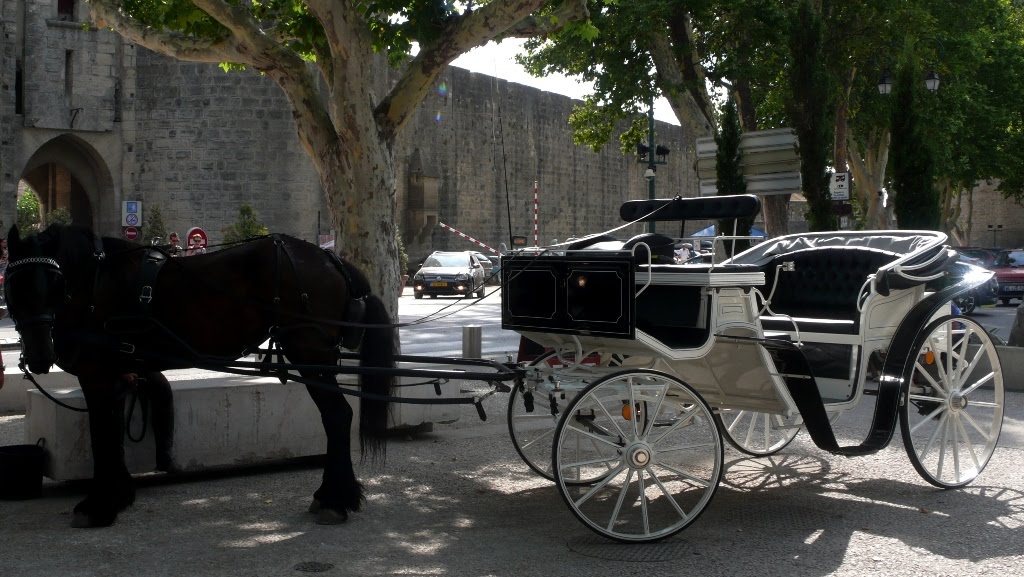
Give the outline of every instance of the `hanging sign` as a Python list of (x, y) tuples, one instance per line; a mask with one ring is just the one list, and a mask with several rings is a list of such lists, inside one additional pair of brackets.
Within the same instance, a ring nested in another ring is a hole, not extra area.
[(849, 200), (850, 196), (849, 187), (849, 173), (843, 172), (833, 174), (830, 182), (829, 189), (831, 195), (831, 199), (835, 201), (844, 201)]

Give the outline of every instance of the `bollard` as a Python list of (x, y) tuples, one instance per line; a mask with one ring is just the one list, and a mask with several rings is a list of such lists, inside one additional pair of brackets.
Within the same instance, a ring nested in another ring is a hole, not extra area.
[(462, 340), (462, 354), (463, 358), (468, 358), (477, 359), (482, 358), (482, 327), (473, 325), (463, 327)]

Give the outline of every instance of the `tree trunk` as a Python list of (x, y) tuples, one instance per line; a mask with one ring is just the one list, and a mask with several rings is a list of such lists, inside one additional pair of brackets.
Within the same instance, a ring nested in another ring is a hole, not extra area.
[[(392, 318), (397, 318), (398, 305), (397, 298), (400, 281), (399, 254), (397, 239), (394, 165), (391, 150), (376, 134), (367, 134), (355, 139), (363, 145), (358, 152), (349, 147), (324, 156), (321, 184), (326, 192), (333, 223), (337, 231), (336, 251), (365, 274), (373, 287), (373, 292), (383, 300)], [(354, 112), (363, 112), (372, 119), (371, 111), (367, 108), (353, 107)]]
[[(761, 196), (762, 210), (766, 233), (770, 236), (781, 236), (789, 233), (789, 221), (788, 208), (790, 195), (771, 195)], [(752, 132), (757, 130), (756, 110), (748, 80), (737, 80), (734, 84), (734, 96), (738, 104), (739, 117), (743, 132)]]

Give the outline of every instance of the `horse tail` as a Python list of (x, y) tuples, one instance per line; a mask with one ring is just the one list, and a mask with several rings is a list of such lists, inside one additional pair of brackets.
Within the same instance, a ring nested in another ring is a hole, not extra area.
[[(360, 348), (360, 367), (395, 368), (395, 333), (390, 315), (379, 297), (371, 294), (365, 297), (366, 310), (363, 322), (369, 325), (376, 325), (365, 329)], [(385, 441), (390, 412), (389, 401), (365, 398), (360, 401), (360, 446), (364, 455), (368, 453), (374, 457), (385, 454)], [(389, 374), (363, 374), (360, 380), (362, 391), (376, 395), (391, 396), (395, 378)]]

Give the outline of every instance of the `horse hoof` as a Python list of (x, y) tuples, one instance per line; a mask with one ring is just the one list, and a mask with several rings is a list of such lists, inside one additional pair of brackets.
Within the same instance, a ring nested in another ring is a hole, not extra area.
[(107, 515), (90, 515), (80, 511), (74, 513), (71, 524), (71, 528), (97, 528), (108, 527), (112, 525), (116, 519), (117, 514)]
[(318, 514), (321, 510), (321, 505), (318, 499), (314, 498), (311, 502), (308, 508), (308, 512), (314, 514)]
[(337, 525), (345, 523), (348, 519), (348, 515), (346, 511), (325, 508), (321, 508), (317, 514), (316, 524), (321, 525)]

